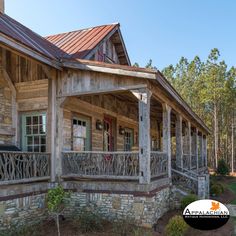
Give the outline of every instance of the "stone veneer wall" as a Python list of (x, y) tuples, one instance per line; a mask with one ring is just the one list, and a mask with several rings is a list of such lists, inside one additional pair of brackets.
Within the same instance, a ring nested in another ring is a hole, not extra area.
[[(95, 206), (104, 218), (109, 220), (128, 219), (134, 220), (138, 226), (152, 227), (162, 215), (169, 210), (170, 204), (170, 188), (164, 188), (156, 193), (155, 195), (149, 196), (136, 196), (132, 194), (96, 193), (73, 192), (66, 208), (65, 213), (66, 217), (72, 216), (80, 211), (84, 207)], [(0, 230), (5, 230), (11, 225), (18, 226), (29, 225), (37, 223), (47, 218), (48, 217), (45, 205), (45, 194), (40, 194), (0, 202)]]
[(35, 195), (19, 198), (14, 199), (0, 202), (0, 230), (5, 230), (9, 228), (11, 226), (20, 226), (29, 225), (37, 223), (41, 221), (47, 217), (45, 205), (45, 194), (38, 194), (40, 195)]
[(76, 192), (72, 193), (70, 201), (66, 211), (65, 210), (65, 215), (71, 215), (83, 208), (90, 205), (96, 208), (101, 214), (105, 218), (109, 220), (126, 219), (131, 219), (136, 221), (137, 225), (141, 225), (147, 227), (152, 227), (156, 222), (163, 214), (169, 210), (170, 198), (170, 188), (164, 188), (156, 193), (154, 196), (136, 196), (132, 194), (125, 194), (103, 193), (82, 193)]

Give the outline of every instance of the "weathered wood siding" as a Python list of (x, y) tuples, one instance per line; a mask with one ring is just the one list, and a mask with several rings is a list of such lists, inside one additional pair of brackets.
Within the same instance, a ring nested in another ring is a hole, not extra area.
[(13, 83), (17, 83), (30, 81), (34, 81), (43, 79), (47, 79), (49, 78), (49, 74), (48, 73), (49, 67), (40, 63), (35, 60), (15, 53), (7, 49), (3, 48), (1, 48), (3, 60), (4, 64), (3, 65), (6, 69), (7, 72), (12, 80)]
[(3, 143), (5, 143), (10, 144), (12, 141), (12, 139), (14, 132), (12, 125), (12, 93), (7, 83), (3, 77), (3, 74), (1, 70), (0, 72), (0, 144)]
[[(134, 106), (129, 106), (126, 101), (122, 101), (111, 95), (94, 95), (78, 98), (70, 98), (65, 102), (64, 109), (64, 117), (63, 126), (64, 138), (63, 143), (64, 150), (71, 150), (72, 146), (72, 120), (74, 116), (79, 115), (87, 116), (91, 121), (91, 143), (93, 151), (103, 151), (103, 130), (96, 130), (96, 121), (99, 120), (103, 122), (105, 115), (113, 118), (114, 122), (115, 150), (120, 151), (124, 151), (124, 135), (119, 135), (119, 127), (128, 128), (134, 130), (134, 138), (133, 143), (135, 147), (138, 147), (138, 108), (136, 103)], [(153, 117), (151, 120), (151, 134), (153, 138), (158, 138), (157, 126), (157, 122)]]
[(120, 64), (116, 50), (116, 49), (111, 39), (109, 39), (104, 42), (98, 47), (96, 52), (91, 56), (90, 60), (100, 61), (110, 63)]
[(52, 73), (52, 69), (49, 67), (23, 55), (4, 47), (0, 47), (0, 117), (0, 143), (16, 144), (16, 145), (20, 146), (20, 115), (26, 112), (47, 111), (48, 107), (48, 79), (51, 78)]

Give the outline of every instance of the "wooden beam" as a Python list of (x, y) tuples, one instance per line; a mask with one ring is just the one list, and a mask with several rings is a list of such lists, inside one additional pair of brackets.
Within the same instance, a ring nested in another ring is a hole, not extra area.
[(69, 97), (77, 96), (88, 95), (104, 94), (113, 93), (118, 93), (124, 91), (134, 90), (142, 88), (147, 88), (147, 85), (143, 84), (136, 84), (138, 85), (128, 86), (123, 86), (114, 88), (106, 89), (96, 89), (89, 91), (82, 91), (73, 93), (69, 93), (61, 94), (57, 96), (58, 98)]
[(155, 73), (139, 72), (132, 70), (128, 70), (115, 68), (111, 68), (103, 66), (99, 66), (87, 64), (85, 62), (81, 63), (82, 62), (76, 62), (64, 61), (63, 64), (63, 66), (68, 68), (75, 69), (85, 70), (90, 71), (94, 71), (98, 72), (111, 74), (128, 76), (133, 77), (145, 79), (149, 79), (156, 80), (156, 76)]
[(57, 137), (56, 130), (56, 105), (56, 77), (53, 73), (51, 77), (48, 81), (48, 116), (47, 118), (50, 135), (50, 142), (51, 162), (51, 182), (55, 182), (56, 178), (56, 135)]
[(182, 128), (182, 116), (178, 114), (177, 113), (176, 128), (176, 166), (181, 168), (182, 170), (183, 166), (183, 145)]
[(151, 180), (150, 159), (150, 153), (151, 149), (150, 144), (151, 143), (150, 138), (150, 104), (151, 92), (147, 89), (142, 89), (144, 90), (139, 90), (139, 151), (140, 177), (139, 182), (142, 184), (149, 184)]
[(163, 152), (167, 153), (168, 159), (168, 176), (171, 180), (171, 107), (164, 103), (163, 106)]
[(192, 142), (191, 138), (192, 140), (191, 133), (191, 122), (188, 121), (187, 124), (188, 132), (187, 130), (188, 134), (187, 132), (188, 141), (188, 145), (189, 151), (188, 149), (189, 157), (189, 169), (191, 170), (192, 165), (191, 161), (192, 163)]
[(196, 157), (195, 155), (196, 160), (196, 164), (197, 172), (197, 174), (199, 169), (199, 165), (198, 158), (199, 160), (198, 153), (198, 147), (199, 139), (198, 134), (198, 130), (197, 127), (194, 133), (195, 148), (195, 153)]

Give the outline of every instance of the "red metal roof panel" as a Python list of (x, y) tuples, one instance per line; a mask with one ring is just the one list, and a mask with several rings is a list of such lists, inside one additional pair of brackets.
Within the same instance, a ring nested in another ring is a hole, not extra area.
[(76, 31), (49, 36), (45, 37), (47, 40), (54, 44), (63, 51), (65, 52), (64, 58), (77, 59), (82, 59), (92, 51), (110, 32), (118, 26), (118, 24), (111, 24), (109, 25), (105, 25)]

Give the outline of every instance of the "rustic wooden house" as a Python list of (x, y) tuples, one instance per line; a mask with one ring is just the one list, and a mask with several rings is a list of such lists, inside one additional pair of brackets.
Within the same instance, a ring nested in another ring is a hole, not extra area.
[(208, 129), (201, 119), (197, 116), (158, 70), (132, 67), (122, 36), (119, 24), (106, 25), (50, 36), (44, 38), (4, 14), (4, 1), (0, 0), (0, 173), (0, 228), (8, 225), (12, 222), (20, 223), (43, 216), (45, 192), (57, 181), (61, 182), (65, 188), (73, 190), (72, 198), (68, 213), (87, 204), (94, 203), (102, 209), (102, 213), (109, 218), (134, 217), (137, 223), (149, 226), (173, 205), (176, 192), (183, 194), (193, 192), (204, 198), (208, 196), (207, 141)]

